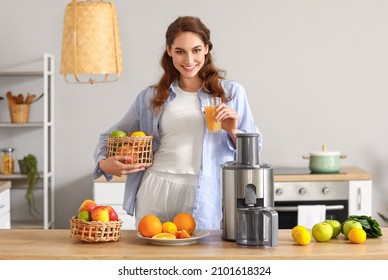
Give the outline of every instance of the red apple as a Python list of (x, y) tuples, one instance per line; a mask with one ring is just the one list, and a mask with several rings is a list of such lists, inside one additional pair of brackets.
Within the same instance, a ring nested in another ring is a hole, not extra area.
[(92, 221), (96, 221), (109, 222), (109, 210), (107, 206), (97, 206), (92, 209), (94, 210), (91, 210), (91, 217)]
[(112, 221), (117, 221), (119, 218), (117, 213), (114, 209), (114, 208), (110, 206), (105, 206), (108, 207), (109, 213), (109, 220)]
[(97, 205), (97, 203), (92, 200), (88, 199), (86, 200), (84, 200), (84, 201), (81, 205), (78, 211), (79, 212), (86, 210), (87, 211), (91, 212)]

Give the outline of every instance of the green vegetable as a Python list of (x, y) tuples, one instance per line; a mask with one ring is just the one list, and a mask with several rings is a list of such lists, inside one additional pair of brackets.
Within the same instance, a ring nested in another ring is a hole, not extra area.
[(25, 197), (28, 203), (29, 209), (29, 213), (34, 216), (34, 213), (38, 213), (38, 212), (35, 207), (34, 191), (35, 189), (36, 182), (39, 177), (38, 171), (37, 160), (35, 156), (31, 154), (26, 155), (23, 160), (27, 163), (27, 167), (28, 187), (26, 192)]
[(360, 222), (367, 235), (368, 238), (376, 238), (382, 236), (381, 230), (380, 226), (377, 221), (372, 218), (373, 217), (362, 215), (350, 215), (347, 220), (354, 220)]

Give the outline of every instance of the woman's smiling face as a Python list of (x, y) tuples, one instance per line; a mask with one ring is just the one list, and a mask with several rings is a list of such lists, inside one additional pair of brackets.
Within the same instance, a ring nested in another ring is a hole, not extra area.
[(181, 79), (191, 79), (197, 76), (198, 73), (204, 64), (205, 60), (205, 56), (208, 52), (208, 45), (205, 46), (203, 42), (198, 35), (192, 32), (181, 32), (175, 39), (172, 45), (167, 48), (167, 52), (172, 59), (174, 67), (179, 71)]

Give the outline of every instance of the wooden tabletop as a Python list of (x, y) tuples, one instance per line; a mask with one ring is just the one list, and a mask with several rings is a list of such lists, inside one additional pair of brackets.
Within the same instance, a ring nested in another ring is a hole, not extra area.
[(166, 260), (171, 259), (194, 260), (245, 260), (254, 260), (258, 259), (269, 260), (322, 260), (326, 259), (333, 260), (388, 260), (388, 228), (382, 228), (383, 236), (375, 239), (368, 239), (362, 244), (352, 244), (342, 236), (328, 242), (320, 243), (313, 241), (308, 246), (298, 246), (291, 237), (291, 230), (279, 230), (279, 243), (277, 247), (262, 248), (246, 247), (239, 246), (234, 242), (222, 240), (220, 231), (211, 231), (209, 235), (201, 239), (195, 244), (175, 246), (154, 245), (145, 240), (138, 237), (135, 231), (122, 231), (121, 240), (101, 243), (88, 243), (70, 238), (70, 230), (17, 229), (5, 230), (0, 230), (0, 259), (4, 260), (33, 259), (46, 260), (53, 259), (57, 260), (66, 259), (75, 260), (79, 259), (110, 260), (125, 259), (142, 260)]

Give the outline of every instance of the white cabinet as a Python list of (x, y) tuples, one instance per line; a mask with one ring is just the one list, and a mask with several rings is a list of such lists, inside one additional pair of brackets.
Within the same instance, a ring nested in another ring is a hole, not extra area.
[(10, 185), (12, 185), (8, 182), (0, 182), (0, 229), (11, 229), (10, 200)]
[[(19, 65), (22, 70), (12, 71), (0, 69), (0, 94), (5, 96), (6, 92), (10, 91), (15, 95), (22, 93), (25, 97), (26, 93), (34, 94), (38, 96), (42, 95), (42, 99), (30, 105), (30, 117), (28, 123), (12, 123), (10, 120), (7, 100), (1, 100), (0, 109), (0, 148), (5, 147), (11, 147), (15, 148), (15, 173), (8, 175), (0, 174), (0, 181), (12, 181), (11, 198), (11, 211), (12, 215), (11, 228), (41, 228), (48, 229), (54, 227), (54, 191), (55, 187), (54, 176), (54, 129), (55, 83), (54, 85), (55, 63), (54, 56), (50, 54), (44, 54), (43, 58), (37, 59), (38, 71), (29, 69), (28, 61), (25, 65)], [(20, 174), (17, 161), (28, 154), (32, 154), (36, 156), (38, 163), (38, 167), (40, 176), (35, 190), (35, 201), (39, 213), (36, 218), (28, 213), (27, 203), (24, 199), (24, 195), (27, 187), (27, 175)], [(15, 202), (18, 196), (22, 198)]]
[(359, 180), (357, 181), (349, 181), (349, 215), (363, 215), (372, 216), (372, 180)]
[(132, 230), (136, 229), (135, 217), (130, 215), (126, 213), (122, 206), (124, 197), (125, 182), (117, 182), (95, 181), (93, 190), (94, 196), (94, 200), (97, 204), (102, 205), (109, 205), (113, 207), (117, 213), (119, 217), (123, 222), (122, 229), (127, 230)]

